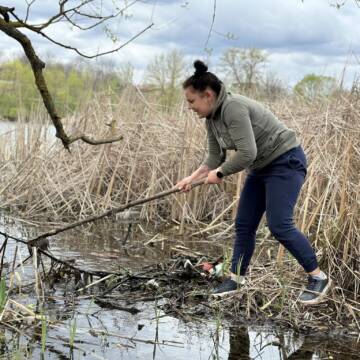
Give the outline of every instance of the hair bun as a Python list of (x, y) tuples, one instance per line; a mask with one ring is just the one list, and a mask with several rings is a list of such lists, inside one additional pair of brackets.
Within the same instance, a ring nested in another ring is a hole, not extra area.
[(206, 64), (202, 61), (200, 60), (196, 60), (194, 63), (195, 72), (194, 75), (196, 76), (201, 75), (207, 72), (208, 68)]

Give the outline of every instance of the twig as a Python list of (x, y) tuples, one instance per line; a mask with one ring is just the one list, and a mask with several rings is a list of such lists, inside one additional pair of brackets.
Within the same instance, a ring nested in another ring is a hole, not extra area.
[(4, 242), (1, 247), (0, 249), (0, 253), (2, 252), (1, 258), (0, 269), (0, 281), (2, 277), (2, 273), (4, 262), (5, 253), (8, 240), (8, 236), (5, 236), (5, 238)]
[(92, 283), (87, 285), (84, 287), (76, 291), (78, 291), (79, 292), (89, 288), (93, 286), (110, 278), (110, 277), (114, 276), (114, 274), (110, 274), (106, 276), (101, 278), (102, 279), (97, 280)]

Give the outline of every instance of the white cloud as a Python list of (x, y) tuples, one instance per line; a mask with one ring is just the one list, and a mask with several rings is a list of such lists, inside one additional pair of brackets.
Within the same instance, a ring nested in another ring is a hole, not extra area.
[[(352, 2), (347, 2), (345, 6), (339, 10), (330, 5), (330, 0), (259, 0), (255, 1), (233, 0), (218, 0), (213, 33), (208, 44), (213, 50), (211, 63), (215, 65), (223, 50), (229, 47), (256, 47), (265, 49), (270, 54), (268, 68), (289, 83), (294, 84), (309, 72), (333, 76), (340, 73), (347, 63), (347, 82), (351, 82), (360, 65), (354, 57), (348, 56), (353, 51), (359, 58), (360, 46), (360, 36), (357, 28), (360, 21), (360, 9)], [(155, 24), (153, 28), (118, 53), (110, 56), (116, 62), (131, 61), (138, 70), (137, 74), (141, 73), (151, 58), (155, 55), (175, 47), (181, 50), (190, 58), (205, 56), (204, 47), (212, 20), (213, 8), (213, 1), (205, 0), (149, 0), (138, 2), (128, 10), (129, 19), (119, 18), (111, 23), (111, 29), (122, 43), (141, 30), (153, 20)], [(49, 31), (49, 35), (70, 45), (75, 46), (88, 53), (113, 48), (114, 44), (105, 36), (103, 26), (88, 32), (72, 31), (64, 24), (58, 24)], [(41, 37), (31, 35), (34, 46), (40, 54), (52, 53), (59, 59), (70, 59), (74, 54), (49, 43)], [(36, 0), (30, 14), (37, 23), (56, 11), (57, 0)], [(20, 50), (19, 45), (1, 33), (0, 38), (7, 55)], [(16, 7), (16, 11), (23, 17), (26, 9), (24, 0), (14, 0), (6, 5)], [(236, 38), (231, 40), (219, 34), (234, 34)], [(113, 4), (113, 0), (103, 1), (109, 6)], [(5, 7), (7, 1), (1, 1)], [(70, 0), (73, 5), (77, 0)]]

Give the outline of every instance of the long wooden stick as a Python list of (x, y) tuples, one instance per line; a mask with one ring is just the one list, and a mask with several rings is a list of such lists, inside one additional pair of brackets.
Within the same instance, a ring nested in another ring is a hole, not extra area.
[[(33, 247), (37, 245), (42, 239), (59, 234), (60, 233), (74, 228), (103, 218), (126, 210), (137, 205), (140, 205), (151, 201), (157, 199), (167, 196), (174, 193), (182, 191), (176, 187), (170, 189), (159, 193), (154, 195), (147, 198), (136, 200), (119, 207), (111, 209), (99, 215), (95, 215), (74, 223), (73, 223), (61, 228), (54, 229), (48, 232), (44, 233), (29, 241), (27, 243), (29, 247)], [(199, 181), (192, 184), (191, 189), (205, 183), (205, 178)]]

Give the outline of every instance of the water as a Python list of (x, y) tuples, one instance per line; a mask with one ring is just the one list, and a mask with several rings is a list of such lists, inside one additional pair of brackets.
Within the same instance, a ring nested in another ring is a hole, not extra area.
[[(30, 130), (35, 128), (35, 123), (26, 123), (22, 124), (18, 122), (14, 121), (2, 120), (0, 118), (0, 140), (3, 140), (9, 143), (13, 146), (16, 140), (17, 135), (16, 132), (19, 128), (25, 127), (25, 132), (29, 132)], [(55, 139), (56, 129), (50, 122), (45, 124), (40, 124), (42, 137), (41, 138), (46, 140), (49, 146)], [(36, 122), (36, 126), (39, 127), (38, 125)], [(38, 131), (38, 137), (40, 134)]]
[[(275, 326), (247, 324), (239, 319), (234, 318), (232, 322), (224, 321), (221, 317), (210, 319), (201, 318), (191, 322), (186, 322), (165, 314), (159, 307), (165, 300), (129, 303), (123, 301), (124, 307), (136, 307), (140, 312), (134, 315), (124, 311), (102, 308), (94, 302), (91, 296), (81, 296), (69, 302), (73, 289), (62, 285), (49, 292), (45, 312), (52, 325), (47, 327), (45, 359), (173, 359), (261, 359), (265, 360), (288, 359), (358, 359), (360, 347), (354, 339), (314, 335), (301, 335), (289, 330), (281, 329)], [(151, 248), (143, 245), (160, 231), (133, 225), (135, 230), (128, 238), (126, 251), (123, 243), (129, 225), (110, 222), (105, 222), (93, 226), (84, 231), (75, 231), (64, 234), (52, 240), (52, 252), (56, 255), (72, 261), (78, 266), (96, 270), (116, 270), (119, 264), (125, 268), (139, 269), (146, 264), (156, 263), (167, 258), (172, 245), (179, 244), (198, 251), (219, 253), (219, 244), (215, 243), (210, 247), (190, 238), (164, 235), (167, 239), (165, 245), (158, 242)], [(0, 355), (11, 358), (19, 354), (25, 358), (32, 359), (41, 359), (41, 324), (35, 328), (31, 326), (23, 328), (21, 335), (7, 331), (0, 333)], [(44, 230), (6, 219), (3, 219), (0, 229), (15, 236), (27, 239)], [(35, 298), (24, 295), (15, 297), (17, 302), (35, 304)], [(24, 279), (31, 280), (31, 268), (28, 264), (24, 269)], [(11, 261), (15, 243), (11, 243), (5, 260)], [(69, 345), (72, 327), (76, 329), (73, 350)], [(27, 250), (23, 247), (20, 251), (25, 258)]]
[(6, 135), (9, 133), (10, 133), (16, 129), (16, 122), (3, 120), (0, 120), (0, 135)]

